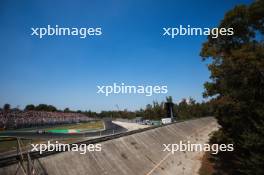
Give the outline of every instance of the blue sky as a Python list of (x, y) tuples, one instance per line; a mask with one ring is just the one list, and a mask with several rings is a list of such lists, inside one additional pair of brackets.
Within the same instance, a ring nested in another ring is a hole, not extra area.
[[(225, 12), (231, 9), (238, 4), (246, 4), (252, 2), (248, 0), (200, 0), (196, 1), (160, 0), (130, 0), (80, 1), (40, 1), (0, 0), (0, 7), (0, 106), (8, 102), (14, 107), (19, 105), (21, 109), (27, 104), (48, 103), (62, 109), (68, 106), (72, 109), (91, 110), (98, 111), (116, 109), (116, 103), (122, 109), (136, 110), (155, 100), (161, 101), (170, 94), (176, 102), (185, 97), (192, 97), (199, 101), (203, 100), (202, 95), (204, 82), (208, 80), (210, 75), (206, 67), (206, 63), (201, 61), (199, 54), (202, 44), (206, 40), (206, 36), (183, 36), (172, 39), (163, 37), (163, 27), (176, 27), (180, 25), (190, 25), (196, 27), (216, 27), (224, 16)], [(96, 85), (111, 84), (115, 82), (119, 83), (123, 82), (129, 85), (168, 85), (168, 94), (161, 94), (148, 97), (141, 95), (113, 95), (106, 97), (97, 93)], [(56, 24), (62, 27), (101, 27), (103, 32), (102, 36), (83, 39), (67, 36), (38, 38), (31, 35), (30, 27), (43, 27)]]

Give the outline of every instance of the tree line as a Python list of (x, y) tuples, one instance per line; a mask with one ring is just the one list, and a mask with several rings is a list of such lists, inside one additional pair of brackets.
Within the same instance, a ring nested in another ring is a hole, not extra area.
[[(57, 109), (55, 106), (51, 105), (44, 104), (34, 105), (32, 104), (26, 105), (23, 111), (35, 111), (58, 112), (64, 112), (81, 113), (87, 115), (88, 117), (103, 118), (118, 118), (133, 119), (137, 117), (140, 117), (144, 119), (155, 120), (159, 120), (162, 118), (167, 117), (167, 112), (165, 104), (167, 102), (173, 102), (171, 97), (167, 97), (164, 101), (160, 102), (156, 101), (153, 101), (152, 104), (147, 104), (146, 107), (135, 111), (123, 110), (113, 110), (97, 112), (94, 112), (90, 110), (86, 111), (78, 110), (71, 110), (70, 108), (66, 108), (62, 110)], [(192, 98), (187, 99), (183, 99), (178, 103), (174, 103), (173, 110), (174, 117), (181, 120), (183, 119), (198, 118), (198, 117), (211, 116), (212, 114), (212, 108), (209, 102), (200, 102), (202, 103), (197, 102)], [(20, 110), (17, 108), (11, 108), (10, 104), (5, 104), (2, 110), (5, 111), (16, 110)]]
[(211, 73), (211, 81), (205, 84), (205, 97), (211, 97), (211, 102), (214, 109), (214, 115), (217, 119), (221, 127), (211, 138), (211, 143), (226, 144), (234, 144), (234, 152), (221, 152), (213, 157), (214, 167), (217, 174), (243, 174), (250, 175), (254, 174), (259, 175), (264, 175), (264, 0), (257, 0), (248, 5), (239, 5), (226, 13), (224, 18), (220, 23), (219, 27), (229, 28), (230, 27), (234, 28), (234, 35), (230, 36), (221, 36), (217, 38), (208, 37), (207, 41), (203, 45), (201, 55), (204, 60), (210, 60), (209, 69)]

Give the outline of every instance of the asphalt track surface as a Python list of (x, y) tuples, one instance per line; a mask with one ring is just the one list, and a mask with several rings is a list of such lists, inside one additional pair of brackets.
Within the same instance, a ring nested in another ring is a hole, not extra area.
[(9, 137), (25, 139), (32, 139), (32, 140), (36, 139), (41, 140), (60, 139), (72, 138), (89, 137), (97, 137), (104, 136), (126, 132), (128, 130), (111, 122), (113, 121), (110, 120), (104, 120), (105, 128), (105, 130), (100, 131), (96, 131), (77, 133), (48, 133), (50, 132), (42, 133), (40, 134), (35, 131), (16, 131), (0, 132), (0, 137)]

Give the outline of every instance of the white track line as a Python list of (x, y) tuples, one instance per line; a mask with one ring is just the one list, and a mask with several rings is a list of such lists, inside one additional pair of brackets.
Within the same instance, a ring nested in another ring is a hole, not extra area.
[(172, 153), (168, 153), (165, 157), (164, 155), (164, 158), (150, 170), (146, 175), (150, 175), (151, 174), (164, 162), (171, 154)]

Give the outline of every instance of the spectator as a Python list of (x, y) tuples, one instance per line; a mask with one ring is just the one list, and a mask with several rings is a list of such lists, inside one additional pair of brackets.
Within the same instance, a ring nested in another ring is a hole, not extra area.
[(67, 112), (69, 113), (57, 112), (33, 111), (0, 111), (0, 130), (7, 129), (15, 129), (31, 127), (46, 126), (54, 125), (67, 124), (83, 122), (86, 122), (91, 120), (92, 119), (83, 114), (77, 113), (73, 113)]

